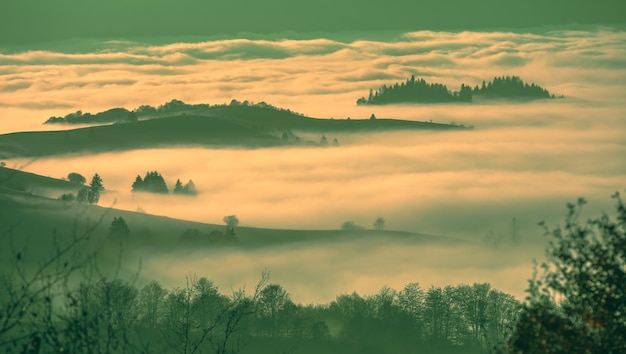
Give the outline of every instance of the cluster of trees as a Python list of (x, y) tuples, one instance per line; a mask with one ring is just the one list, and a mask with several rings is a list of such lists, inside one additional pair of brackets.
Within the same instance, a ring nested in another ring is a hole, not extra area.
[(533, 83), (530, 84), (526, 83), (517, 76), (503, 76), (501, 77), (496, 77), (490, 82), (486, 83), (483, 81), (481, 86), (476, 85), (473, 90), (473, 95), (483, 95), (487, 97), (504, 98), (546, 98), (557, 98), (547, 90)]
[(466, 84), (461, 84), (459, 91), (450, 91), (447, 86), (439, 83), (428, 83), (423, 79), (417, 79), (413, 76), (404, 82), (388, 86), (386, 84), (376, 90), (370, 90), (368, 98), (362, 97), (357, 100), (357, 105), (379, 105), (399, 103), (435, 103), (458, 102), (472, 102), (473, 95), (481, 95), (488, 98), (556, 98), (545, 89), (533, 83), (529, 85), (516, 76), (510, 76), (496, 77), (491, 81), (487, 83), (483, 80), (481, 88), (477, 84), (473, 89)]
[(582, 208), (586, 201), (581, 198), (575, 203), (568, 204), (564, 225), (549, 229), (545, 223), (541, 223), (546, 234), (551, 240), (546, 250), (546, 260), (541, 265), (542, 274), (536, 275), (529, 281), (528, 296), (512, 335), (502, 353), (626, 353), (626, 207), (618, 192), (613, 197), (616, 201), (616, 215), (612, 217), (605, 213), (584, 222), (579, 219)]
[[(325, 135), (322, 135), (322, 137), (320, 139), (319, 145), (322, 146), (329, 146), (329, 144), (328, 140)], [(337, 138), (334, 138), (332, 142), (332, 146), (339, 146), (339, 142)]]
[(84, 204), (98, 204), (100, 199), (100, 195), (105, 189), (102, 178), (97, 173), (93, 176), (88, 186), (83, 186), (86, 181), (85, 177), (78, 173), (74, 172), (68, 174), (67, 179), (71, 182), (81, 186), (76, 195), (72, 193), (66, 193), (60, 196), (59, 199), (65, 201), (75, 201)]
[[(353, 221), (349, 220), (350, 221), (346, 221), (340, 226), (341, 230), (363, 230), (366, 228), (362, 226), (357, 224)], [(384, 230), (386, 227), (386, 220), (382, 217), (377, 217), (373, 223), (371, 227), (375, 230)]]
[(68, 114), (63, 117), (59, 117), (53, 116), (44, 122), (44, 124), (52, 124), (56, 123), (67, 124), (100, 124), (118, 122), (133, 122), (138, 120), (138, 115), (133, 111), (129, 111), (124, 108), (115, 108), (95, 114), (88, 113), (84, 113), (80, 110)]
[(226, 226), (225, 231), (213, 230), (207, 233), (202, 232), (196, 228), (190, 228), (186, 230), (181, 234), (180, 239), (183, 243), (205, 244), (206, 243), (228, 243), (237, 241), (235, 229), (239, 224), (239, 218), (235, 215), (229, 215), (222, 218)]
[[(251, 294), (240, 288), (224, 296), (210, 279), (188, 275), (185, 286), (166, 290), (156, 280), (139, 287), (134, 283), (105, 277), (102, 273), (85, 271), (86, 266), (96, 253), (81, 248), (93, 240), (89, 231), (74, 235), (67, 244), (56, 243), (52, 254), (34, 269), (21, 250), (1, 249), (3, 261), (13, 266), (0, 268), (0, 351), (8, 353), (36, 353), (59, 352), (82, 353), (136, 352), (225, 353), (327, 352), (340, 353), (453, 353), (596, 353), (619, 354), (626, 352), (626, 206), (616, 192), (616, 215), (602, 214), (585, 222), (579, 220), (584, 199), (568, 205), (564, 224), (551, 229), (542, 224), (550, 241), (546, 249), (546, 260), (541, 266), (542, 273), (529, 280), (528, 297), (523, 304), (486, 283), (467, 285), (423, 288), (417, 283), (409, 283), (398, 291), (385, 286), (375, 294), (363, 297), (357, 293), (338, 295), (331, 303), (318, 305), (298, 305), (280, 284), (270, 283), (268, 273), (264, 273)], [(100, 274), (98, 278), (85, 280), (78, 285), (68, 280), (77, 272), (83, 274)], [(123, 219), (115, 218), (110, 230), (125, 230)], [(225, 217), (224, 222), (234, 224), (236, 218)]]
[[(143, 179), (138, 174), (132, 185), (132, 192), (147, 192), (161, 194), (168, 194), (169, 190), (165, 181), (161, 174), (156, 171), (148, 171)], [(183, 185), (179, 178), (176, 183), (172, 192), (175, 194), (188, 195), (197, 195), (197, 190), (192, 180)]]
[(238, 107), (240, 106), (270, 109), (281, 112), (286, 112), (302, 116), (303, 114), (291, 111), (292, 110), (277, 107), (262, 101), (257, 103), (246, 100), (242, 102), (234, 99), (228, 104), (188, 104), (180, 100), (172, 99), (172, 100), (156, 107), (149, 105), (142, 105), (131, 111), (124, 108), (115, 108), (95, 114), (87, 113), (80, 111), (73, 112), (61, 117), (53, 116), (44, 122), (44, 124), (52, 124), (56, 123), (65, 124), (98, 124), (122, 122), (132, 122), (136, 121), (140, 118), (150, 118), (168, 116), (180, 114), (203, 114), (212, 109), (217, 109), (227, 107)]
[(295, 352), (309, 352), (316, 349), (321, 352), (362, 353), (365, 348), (372, 352), (412, 353), (423, 348), (433, 352), (484, 353), (491, 345), (507, 341), (521, 305), (511, 296), (491, 288), (488, 284), (461, 285), (453, 287), (423, 289), (415, 282), (398, 291), (385, 287), (375, 295), (363, 296), (356, 293), (340, 295), (328, 305), (302, 305), (293, 302), (289, 293), (281, 285), (271, 282), (265, 273), (252, 294), (237, 289), (229, 296), (222, 294), (210, 279), (189, 276), (184, 287), (167, 289), (154, 280), (141, 287), (123, 280), (102, 278), (65, 289), (57, 299), (46, 293), (35, 296), (37, 304), (30, 307), (28, 312), (15, 314), (20, 318), (11, 329), (0, 326), (0, 347), (7, 352), (62, 352), (81, 353), (106, 352), (151, 352), (272, 353), (289, 348)]

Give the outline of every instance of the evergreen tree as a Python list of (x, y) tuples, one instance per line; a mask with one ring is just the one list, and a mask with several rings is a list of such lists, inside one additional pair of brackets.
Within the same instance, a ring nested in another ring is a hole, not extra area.
[(144, 182), (139, 174), (137, 176), (133, 184), (132, 185), (132, 190), (130, 191), (135, 192), (144, 191), (145, 189)]
[(181, 194), (185, 193), (184, 188), (183, 190), (183, 185), (180, 180), (181, 179), (177, 179), (175, 186), (172, 192), (174, 193), (172, 194)]
[(187, 184), (183, 187), (183, 193), (189, 195), (197, 195), (197, 190), (193, 181), (191, 180), (189, 180)]
[(109, 237), (117, 238), (122, 239), (128, 239), (130, 235), (130, 231), (128, 226), (125, 220), (121, 217), (115, 217), (112, 222), (109, 228)]
[(101, 178), (96, 172), (92, 178), (89, 188), (87, 199), (89, 204), (96, 204), (99, 202), (100, 196), (100, 192), (104, 191), (105, 189)]

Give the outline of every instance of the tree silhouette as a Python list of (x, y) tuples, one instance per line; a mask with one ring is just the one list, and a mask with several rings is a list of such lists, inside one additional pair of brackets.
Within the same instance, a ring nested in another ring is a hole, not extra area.
[(374, 221), (373, 226), (375, 230), (384, 230), (386, 226), (386, 222), (384, 218), (380, 217), (379, 217)]
[(72, 172), (67, 175), (67, 177), (68, 181), (74, 183), (82, 185), (86, 183), (86, 178), (80, 174), (75, 172)]
[[(379, 105), (401, 103), (436, 103), (459, 102), (472, 102), (473, 96), (478, 95), (488, 98), (507, 98), (511, 99), (524, 98), (528, 99), (555, 98), (548, 91), (533, 83), (529, 85), (516, 76), (510, 76), (496, 77), (489, 83), (482, 82), (482, 87), (476, 85), (474, 89), (462, 82), (459, 91), (450, 91), (447, 86), (439, 83), (429, 83), (422, 79), (417, 79), (413, 76), (402, 83), (396, 83), (389, 86), (385, 84), (375, 91), (370, 90), (368, 98), (362, 97), (357, 100), (357, 105)], [(373, 113), (370, 119), (375, 119)]]
[(172, 192), (174, 194), (183, 194), (184, 192), (183, 185), (180, 180), (181, 179), (177, 179), (176, 183)]
[(90, 181), (89, 189), (87, 197), (87, 200), (89, 204), (97, 204), (99, 201), (100, 197), (100, 193), (105, 190), (101, 177), (96, 173), (92, 178), (91, 183)]
[(512, 352), (553, 353), (559, 352), (578, 353), (622, 353), (626, 348), (626, 285), (626, 211), (626, 207), (617, 192), (613, 197), (616, 201), (616, 215), (613, 219), (605, 213), (584, 223), (579, 220), (581, 210), (586, 201), (581, 197), (576, 204), (568, 203), (564, 225), (551, 230), (542, 222), (545, 233), (552, 238), (546, 250), (546, 262), (542, 263), (543, 274), (530, 280), (527, 300), (507, 349)]
[(130, 237), (130, 231), (128, 226), (125, 220), (121, 217), (115, 217), (112, 222), (109, 228), (109, 237), (125, 240)]
[(265, 316), (270, 319), (271, 332), (271, 336), (274, 337), (277, 335), (278, 327), (278, 315), (287, 305), (290, 301), (290, 298), (287, 292), (279, 284), (269, 284), (261, 291), (257, 301), (260, 311), (260, 315)]
[(168, 194), (169, 192), (165, 181), (161, 174), (156, 171), (148, 171), (143, 179), (138, 175), (132, 185), (132, 192), (148, 192), (162, 194)]
[(226, 225), (226, 236), (227, 236), (231, 237), (236, 235), (235, 234), (234, 229), (238, 226), (239, 222), (239, 220), (236, 215), (235, 215), (224, 216), (223, 220)]
[(341, 230), (363, 230), (364, 228), (362, 226), (358, 225), (353, 221), (345, 221), (341, 226)]

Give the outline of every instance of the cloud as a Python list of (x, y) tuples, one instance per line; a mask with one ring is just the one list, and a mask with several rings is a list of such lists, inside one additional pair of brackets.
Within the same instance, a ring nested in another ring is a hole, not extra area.
[[(28, 166), (29, 171), (61, 178), (74, 170), (88, 176), (99, 172), (108, 190), (102, 197), (103, 206), (117, 200), (116, 207), (218, 224), (224, 215), (237, 214), (243, 225), (278, 228), (338, 228), (346, 219), (369, 227), (378, 215), (386, 218), (389, 228), (462, 238), (479, 245), (488, 233), (509, 233), (512, 217), (517, 219), (524, 249), (489, 250), (476, 246), (441, 248), (363, 240), (360, 244), (301, 245), (286, 249), (270, 248), (250, 254), (236, 251), (188, 256), (185, 262), (163, 268), (165, 257), (145, 255), (145, 271), (166, 274), (173, 285), (192, 269), (200, 269), (225, 289), (255, 282), (260, 270), (271, 269), (275, 281), (284, 284), (297, 301), (327, 301), (342, 292), (372, 293), (386, 284), (398, 288), (413, 280), (424, 285), (484, 281), (521, 296), (531, 270), (530, 259), (540, 253), (543, 240), (535, 222), (543, 219), (554, 225), (565, 215), (564, 204), (582, 195), (590, 200), (588, 214), (611, 210), (610, 194), (625, 187), (626, 126), (624, 120), (626, 33), (618, 31), (581, 30), (531, 33), (415, 32), (391, 40), (367, 39), (342, 41), (322, 38), (310, 40), (226, 39), (184, 43), (146, 44), (131, 42), (89, 44), (94, 50), (68, 53), (45, 50), (0, 54), (0, 85), (2, 92), (0, 133), (51, 127), (40, 124), (51, 115), (61, 116), (76, 110), (93, 113), (115, 107), (134, 108), (142, 104), (159, 105), (174, 98), (190, 103), (224, 103), (233, 99), (263, 101), (317, 117), (365, 119), (371, 116), (475, 125), (473, 132), (410, 132), (363, 135), (327, 134), (328, 138), (339, 138), (340, 148), (227, 149), (217, 150), (189, 147), (39, 159)], [(456, 88), (462, 83), (473, 85), (500, 75), (518, 75), (567, 98), (561, 100), (440, 105), (355, 106), (355, 100), (374, 88), (408, 78), (412, 74)], [(177, 178), (194, 181), (200, 193), (197, 198), (132, 194), (129, 189), (136, 175), (153, 170), (161, 171), (171, 189)], [(295, 132), (307, 139), (319, 140), (321, 134)], [(458, 260), (452, 264), (442, 263), (443, 258)]]

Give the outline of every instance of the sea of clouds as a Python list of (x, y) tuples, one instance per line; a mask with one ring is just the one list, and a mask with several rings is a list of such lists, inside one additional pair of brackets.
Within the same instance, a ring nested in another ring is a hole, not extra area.
[[(121, 40), (86, 44), (89, 50), (73, 47), (24, 52), (0, 49), (0, 133), (63, 128), (40, 124), (51, 115), (60, 116), (78, 110), (94, 113), (114, 107), (134, 108), (143, 104), (159, 105), (174, 98), (190, 103), (227, 103), (232, 99), (267, 102), (315, 117), (359, 119), (375, 116), (474, 125), (473, 132), (409, 132), (361, 135), (334, 135), (342, 145), (335, 148), (294, 147), (251, 150), (184, 148), (133, 151), (92, 155), (43, 158), (30, 163), (26, 170), (59, 178), (74, 170), (89, 177), (97, 171), (110, 191), (103, 195), (101, 205), (116, 203), (115, 207), (219, 224), (224, 215), (237, 214), (243, 225), (273, 228), (337, 229), (346, 219), (369, 228), (376, 217), (385, 217), (389, 228), (460, 238), (479, 244), (489, 235), (510, 233), (511, 220), (515, 217), (523, 243), (537, 244), (542, 232), (535, 224), (542, 219), (556, 225), (565, 213), (564, 204), (582, 195), (590, 200), (589, 214), (612, 210), (611, 194), (626, 187), (626, 33), (606, 27), (586, 30), (530, 32), (413, 32), (385, 39), (230, 39), (149, 45)], [(320, 248), (270, 250), (252, 257), (236, 253), (202, 257), (176, 267), (162, 268), (160, 260), (148, 261), (145, 269), (179, 278), (191, 269), (206, 269), (206, 275), (226, 285), (244, 271), (240, 266), (220, 271), (218, 265), (246, 258), (244, 269), (256, 274), (267, 267), (302, 299), (321, 302), (339, 291), (373, 291), (388, 283), (399, 285), (416, 279), (427, 283), (490, 281), (521, 297), (537, 248), (481, 253), (455, 248), (429, 252), (390, 246), (371, 247), (365, 253), (349, 252), (346, 244), (331, 250)], [(356, 99), (367, 94), (369, 89), (407, 79), (413, 74), (430, 82), (442, 82), (455, 91), (463, 83), (474, 85), (501, 75), (517, 75), (566, 98), (523, 103), (487, 102), (452, 105), (355, 106)], [(129, 193), (135, 176), (154, 169), (162, 173), (171, 189), (176, 179), (193, 180), (199, 191), (197, 198), (150, 196)], [(357, 276), (373, 253), (377, 264), (386, 264), (366, 278)], [(311, 257), (299, 271), (325, 282), (301, 282), (292, 269)], [(431, 260), (427, 253), (458, 260), (447, 267)], [(477, 261), (470, 253), (488, 260), (480, 271), (473, 268)], [(8, 166), (25, 164), (26, 158), (7, 161)], [(509, 268), (501, 264), (510, 258)], [(340, 268), (336, 276), (327, 275)]]

